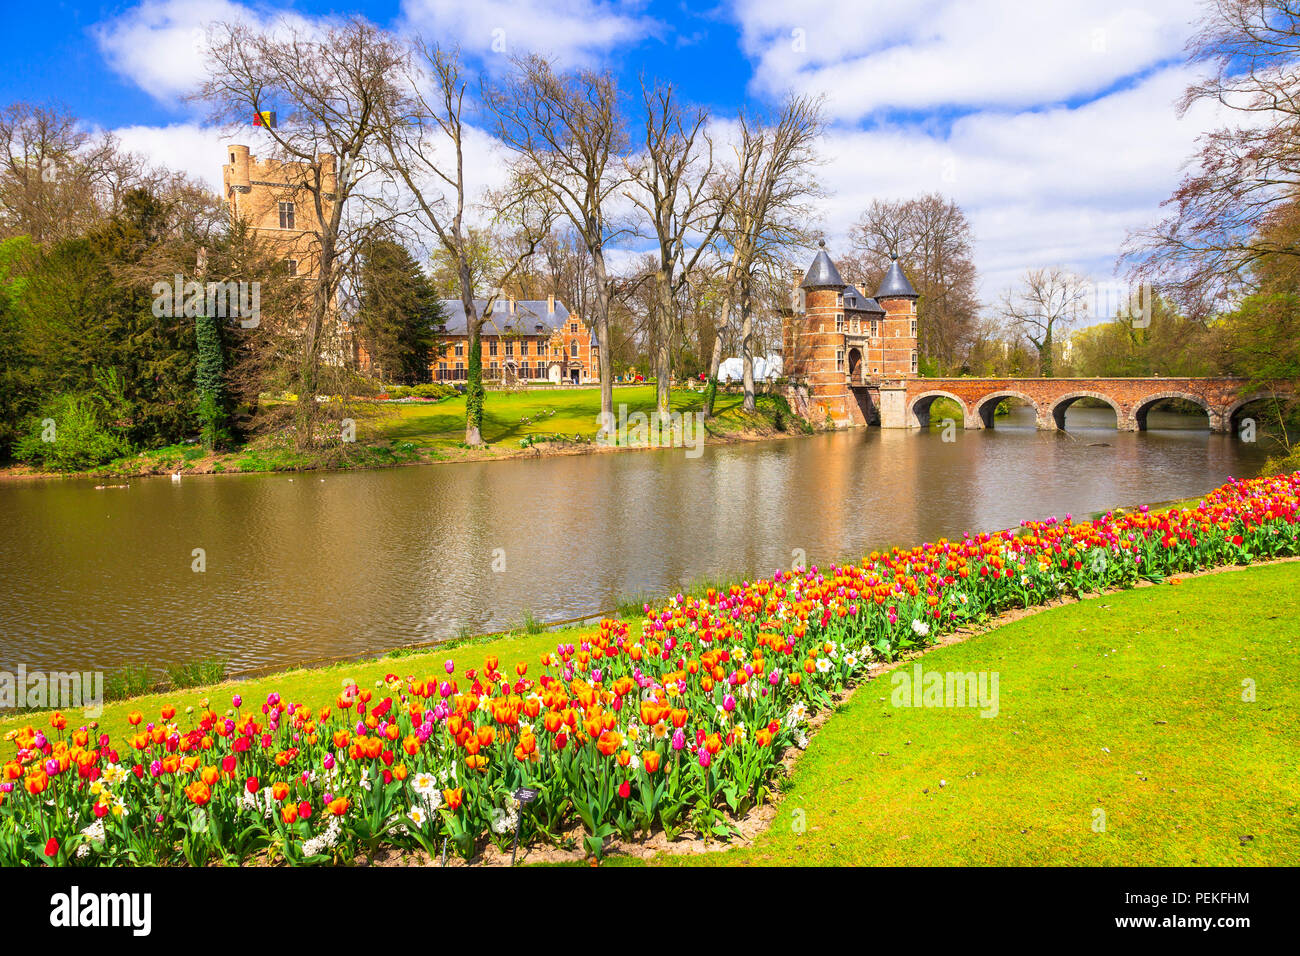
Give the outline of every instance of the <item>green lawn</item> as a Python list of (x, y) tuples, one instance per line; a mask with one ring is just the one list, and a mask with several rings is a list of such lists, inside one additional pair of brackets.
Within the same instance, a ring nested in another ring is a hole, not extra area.
[[(788, 780), (773, 824), (750, 847), (705, 854), (656, 857), (661, 865), (757, 865), (1298, 865), (1300, 860), (1300, 563), (1286, 563), (1224, 573), (1112, 595), (1044, 612), (923, 656), (925, 670), (999, 673), (999, 712), (989, 719), (972, 709), (892, 707), (890, 674), (867, 684), (820, 730)], [(1256, 701), (1242, 701), (1245, 679), (1254, 681)], [(1093, 831), (1098, 808), (1106, 813), (1104, 833)]]
[[(484, 405), (483, 440), (489, 445), (517, 449), (519, 440), (529, 435), (593, 437), (597, 433), (601, 394), (598, 386), (581, 388), (488, 393)], [(410, 442), (425, 449), (451, 448), (464, 441), (465, 401), (463, 396), (431, 404), (384, 405), (378, 415), (365, 421), (360, 436), (366, 441)], [(742, 394), (719, 393), (715, 401), (715, 419), (709, 424), (710, 435), (724, 435), (749, 428), (772, 427), (777, 409), (785, 404), (765, 395), (758, 396), (759, 410), (756, 416), (746, 416), (741, 412)], [(613, 391), (616, 417), (620, 405), (626, 405), (628, 415), (638, 411), (648, 415), (655, 407), (654, 385), (619, 387)], [(687, 413), (702, 409), (703, 393), (674, 388), (670, 405), (674, 412)], [(803, 428), (786, 421), (785, 427), (795, 432)]]

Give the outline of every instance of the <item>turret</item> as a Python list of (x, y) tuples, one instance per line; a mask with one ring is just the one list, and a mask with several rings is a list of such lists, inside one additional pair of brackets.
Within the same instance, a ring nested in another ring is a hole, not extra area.
[(882, 354), (881, 374), (888, 379), (908, 378), (918, 374), (919, 363), (917, 343), (917, 304), (918, 295), (895, 258), (886, 272), (874, 297), (885, 314), (882, 324), (881, 344)]

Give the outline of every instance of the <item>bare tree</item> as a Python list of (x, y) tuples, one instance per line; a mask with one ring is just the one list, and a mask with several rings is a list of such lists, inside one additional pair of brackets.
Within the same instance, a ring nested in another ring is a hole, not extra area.
[(1242, 123), (1203, 133), (1192, 167), (1166, 205), (1174, 210), (1166, 219), (1128, 236), (1121, 257), (1135, 278), (1159, 280), (1189, 313), (1204, 318), (1227, 298), (1249, 284), (1251, 266), (1268, 255), (1300, 257), (1300, 246), (1276, 243), (1267, 228), (1273, 218), (1300, 191), (1300, 75), (1294, 67), (1300, 56), (1300, 7), (1289, 0), (1208, 0), (1199, 28), (1187, 45), (1191, 64), (1211, 67), (1208, 77), (1187, 87), (1178, 107), (1183, 114), (1198, 103), (1212, 103), (1242, 114)]
[(611, 73), (586, 70), (567, 76), (558, 74), (550, 62), (538, 56), (516, 58), (513, 71), (501, 86), (485, 88), (485, 101), (495, 116), (497, 137), (516, 155), (512, 171), (514, 196), (530, 193), (540, 205), (559, 211), (582, 241), (590, 260), (593, 293), (592, 302), (598, 342), (602, 422), (613, 416), (613, 385), (610, 326), (611, 280), (606, 260), (606, 248), (619, 231), (612, 221), (611, 201), (627, 179), (621, 160), (628, 143), (617, 84)]
[[(312, 31), (284, 21), (267, 32), (241, 24), (215, 24), (208, 35), (209, 74), (195, 98), (209, 102), (213, 121), (232, 127), (251, 123), (256, 113), (291, 107), (280, 123), (265, 128), (272, 155), (290, 181), (285, 195), (307, 196), (313, 214), (300, 222), (309, 242), (313, 292), (302, 335), (295, 414), (296, 438), (300, 447), (314, 443), (324, 344), (336, 332), (335, 347), (340, 347), (342, 321), (335, 304), (339, 285), (367, 227), (389, 222), (393, 214), (366, 184), (381, 167), (376, 149), (382, 136), (381, 124), (390, 113), (383, 102), (391, 90), (389, 76), (403, 67), (406, 53), (387, 35), (359, 17)], [(370, 222), (363, 226), (346, 214), (353, 199), (360, 199)]]
[[(693, 275), (701, 257), (719, 231), (730, 200), (741, 186), (738, 180), (723, 181), (715, 173), (712, 140), (707, 131), (708, 111), (702, 108), (684, 109), (670, 83), (647, 86), (643, 81), (644, 133), (643, 151), (626, 161), (633, 187), (626, 194), (647, 218), (657, 247), (651, 317), (655, 328), (654, 359), (658, 413), (669, 414), (673, 332), (678, 314), (678, 298)], [(688, 250), (688, 237), (695, 245)]]
[[(979, 306), (976, 294), (977, 275), (973, 257), (971, 225), (960, 205), (936, 193), (901, 201), (873, 201), (850, 232), (862, 281), (874, 283), (883, 276), (893, 258), (899, 259), (920, 296), (925, 316), (920, 332), (920, 352), (946, 372), (960, 366), (972, 340)], [(873, 289), (864, 287), (863, 292), (869, 296)]]
[(141, 157), (123, 150), (113, 134), (92, 135), (84, 131), (77, 119), (65, 111), (18, 102), (0, 110), (0, 236), (26, 235), (41, 246), (83, 233), (94, 225), (119, 213), (128, 192), (142, 188), (171, 205), (181, 205), (194, 212), (193, 222), (215, 232), (221, 221), (207, 187), (177, 172), (149, 164)]
[(730, 191), (719, 238), (723, 258), (725, 294), (718, 315), (718, 329), (709, 366), (709, 386), (704, 405), (705, 416), (712, 415), (725, 329), (731, 319), (733, 306), (739, 305), (740, 342), (743, 359), (744, 410), (756, 411), (753, 371), (753, 317), (755, 284), (763, 270), (774, 276), (790, 273), (782, 254), (791, 246), (808, 244), (810, 235), (806, 224), (811, 214), (810, 202), (819, 192), (813, 172), (817, 159), (814, 147), (824, 127), (821, 97), (787, 97), (774, 123), (741, 112), (735, 153), (736, 165), (730, 172), (736, 187)]
[[(531, 256), (550, 230), (552, 215), (527, 185), (510, 189), (505, 195), (495, 197), (499, 217), (513, 218), (522, 238), (506, 262), (485, 231), (471, 229), (466, 222), (467, 201), (464, 163), (466, 92), (459, 53), (416, 39), (414, 64), (399, 82), (402, 86), (391, 100), (393, 115), (382, 127), (392, 166), (414, 199), (422, 221), (434, 232), (441, 252), (439, 258), (454, 272), (458, 294), (465, 314), (468, 343), (465, 444), (481, 446), (484, 396), (481, 330), (503, 288)], [(491, 274), (495, 279), (482, 309), (477, 308), (477, 286)]]
[(1059, 266), (1027, 270), (1019, 288), (1005, 291), (1001, 306), (1001, 313), (1011, 331), (1028, 339), (1039, 353), (1040, 376), (1051, 378), (1054, 372), (1054, 345), (1057, 334), (1066, 331), (1086, 313), (1090, 285), (1089, 280)]

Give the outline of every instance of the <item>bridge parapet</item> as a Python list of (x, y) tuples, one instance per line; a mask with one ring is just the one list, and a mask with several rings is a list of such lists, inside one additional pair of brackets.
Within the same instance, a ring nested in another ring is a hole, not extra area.
[(965, 429), (991, 428), (997, 406), (1003, 399), (1012, 398), (1034, 408), (1039, 429), (1064, 429), (1066, 410), (1079, 399), (1089, 398), (1103, 402), (1114, 408), (1118, 430), (1127, 431), (1145, 430), (1148, 412), (1158, 401), (1174, 398), (1192, 402), (1206, 410), (1212, 432), (1226, 432), (1232, 428), (1234, 416), (1244, 404), (1263, 395), (1242, 395), (1248, 381), (1238, 378), (1149, 378), (1080, 379), (1004, 378), (914, 378), (902, 383), (905, 393), (889, 417), (882, 403), (881, 425), (885, 427), (923, 427), (928, 423), (930, 406), (940, 397), (956, 402), (962, 410)]

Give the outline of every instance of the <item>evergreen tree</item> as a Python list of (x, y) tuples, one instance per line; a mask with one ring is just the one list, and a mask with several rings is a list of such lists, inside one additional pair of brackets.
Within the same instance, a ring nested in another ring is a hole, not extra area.
[(372, 366), (386, 383), (417, 384), (428, 369), (430, 356), (445, 326), (445, 319), (433, 286), (411, 254), (398, 242), (382, 238), (369, 240), (363, 247), (359, 277), (359, 300), (358, 317), (361, 339), (371, 358)]
[(224, 445), (229, 438), (227, 397), (223, 375), (225, 366), (223, 339), (219, 319), (213, 316), (201, 315), (196, 318), (197, 357), (195, 387), (198, 399), (197, 415), (201, 425), (201, 437), (205, 448), (212, 449)]

